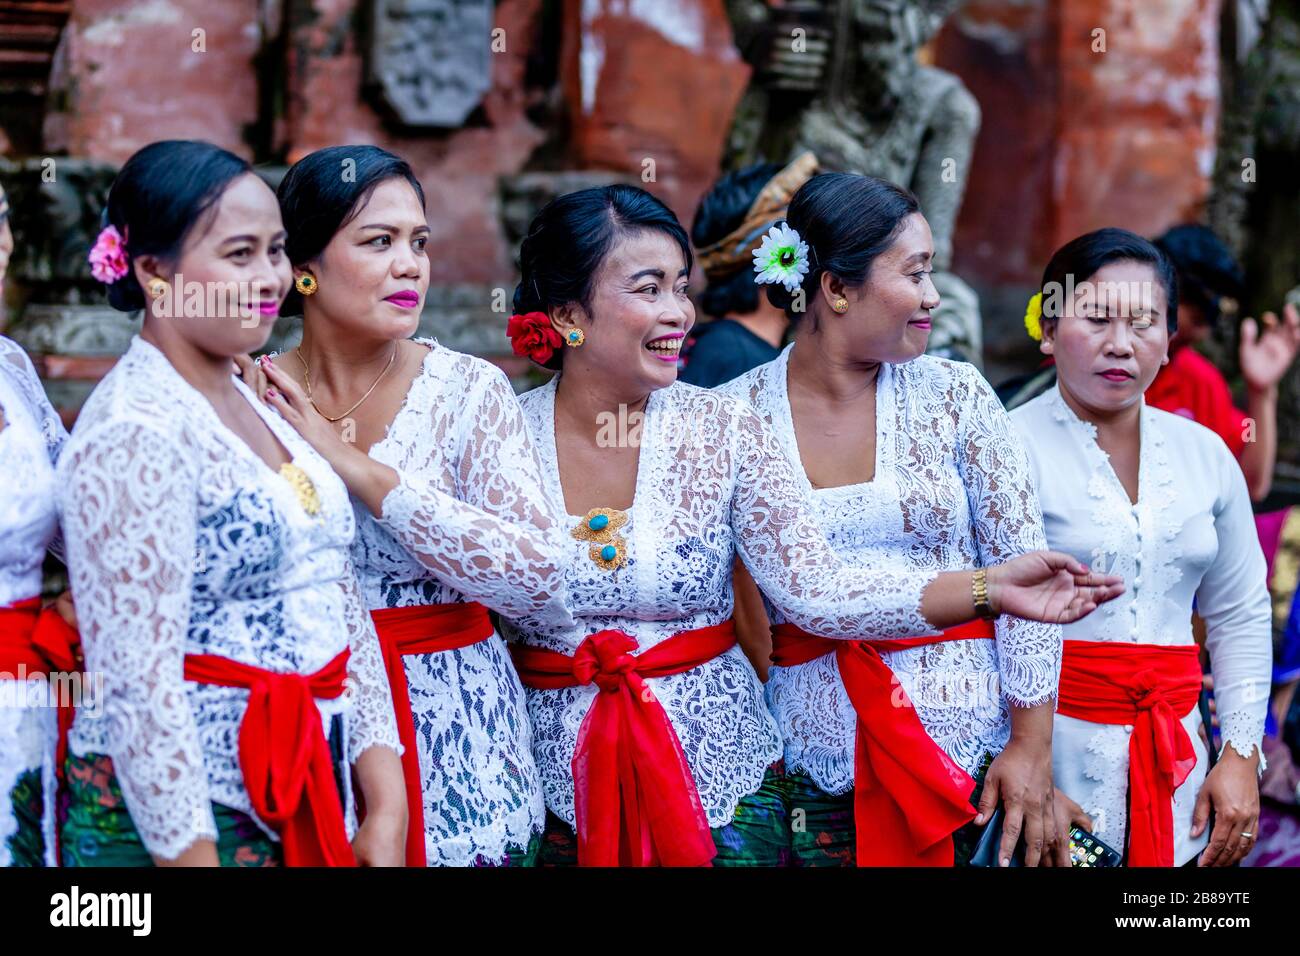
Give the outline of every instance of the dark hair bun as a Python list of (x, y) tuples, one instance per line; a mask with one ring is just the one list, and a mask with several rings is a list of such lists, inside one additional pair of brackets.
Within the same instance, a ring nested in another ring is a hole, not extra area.
[(211, 209), (234, 180), (252, 171), (250, 164), (232, 153), (204, 141), (170, 140), (151, 143), (129, 157), (111, 185), (103, 219), (125, 237), (129, 271), (107, 287), (109, 304), (120, 311), (133, 312), (145, 308), (146, 297), (129, 264), (137, 257), (147, 255), (174, 264), (192, 228)]
[[(637, 187), (621, 184), (579, 190), (553, 199), (534, 218), (520, 247), (520, 280), (512, 299), (517, 315), (535, 311), (546, 313), (553, 307), (576, 302), (589, 312), (592, 281), (619, 236), (631, 230), (657, 230), (673, 238), (680, 246), (688, 272), (693, 262), (688, 236), (672, 211), (653, 195)], [(563, 357), (560, 349), (544, 367), (558, 369)]]
[[(327, 147), (311, 153), (290, 167), (276, 192), (287, 233), (286, 252), (291, 263), (300, 267), (317, 258), (343, 226), (355, 217), (378, 185), (388, 180), (398, 178), (405, 180), (415, 192), (423, 209), (427, 204), (422, 186), (407, 161), (379, 147), (364, 144)], [(282, 310), (283, 314), (298, 314), (302, 310), (301, 294), (292, 288)]]
[[(720, 241), (742, 225), (748, 212), (768, 182), (783, 169), (781, 163), (759, 162), (724, 175), (710, 189), (701, 200), (692, 225), (691, 236), (695, 248), (702, 249)], [(707, 275), (708, 284), (698, 297), (699, 306), (705, 314), (717, 317), (754, 312), (759, 305), (759, 289), (750, 263), (746, 262), (736, 271), (721, 275)]]
[(809, 269), (802, 281), (803, 311), (795, 311), (796, 295), (778, 283), (767, 285), (767, 295), (772, 305), (784, 309), (793, 323), (809, 311), (824, 272), (829, 272), (852, 288), (865, 284), (873, 261), (892, 245), (906, 217), (920, 211), (919, 202), (908, 189), (875, 177), (848, 173), (820, 173), (807, 181), (793, 196), (787, 211), (786, 221), (809, 246)]

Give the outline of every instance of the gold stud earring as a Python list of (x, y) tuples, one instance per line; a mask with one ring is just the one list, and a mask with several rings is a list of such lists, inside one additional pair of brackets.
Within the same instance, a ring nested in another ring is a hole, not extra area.
[(568, 331), (565, 337), (566, 345), (573, 348), (581, 347), (585, 341), (585, 334), (582, 329), (575, 328)]
[(307, 296), (313, 295), (317, 290), (318, 284), (314, 277), (309, 273), (305, 273), (295, 278), (295, 287), (302, 295)]
[(152, 277), (147, 284), (147, 289), (150, 295), (154, 298), (158, 298), (162, 297), (169, 287), (166, 281), (158, 277)]
[(847, 299), (843, 298), (838, 298), (833, 305), (834, 310), (838, 313), (843, 313), (847, 311), (849, 307), (849, 303)]

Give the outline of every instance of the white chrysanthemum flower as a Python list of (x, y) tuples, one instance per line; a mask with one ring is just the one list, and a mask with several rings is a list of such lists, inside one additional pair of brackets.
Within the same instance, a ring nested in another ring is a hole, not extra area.
[(809, 269), (809, 251), (807, 243), (802, 240), (796, 230), (785, 224), (773, 225), (753, 255), (756, 282), (760, 284), (781, 283), (791, 294), (797, 291)]

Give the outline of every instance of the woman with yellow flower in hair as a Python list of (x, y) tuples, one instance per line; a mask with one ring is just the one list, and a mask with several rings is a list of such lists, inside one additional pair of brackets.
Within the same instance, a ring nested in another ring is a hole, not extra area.
[[(1061, 681), (1053, 738), (1053, 769), (1067, 815), (1125, 856), (1128, 866), (1233, 865), (1249, 852), (1258, 833), (1260, 752), (1271, 676), (1271, 624), (1264, 563), (1242, 472), (1220, 437), (1194, 421), (1147, 406), (1142, 396), (1168, 358), (1169, 339), (1179, 326), (1177, 282), (1170, 259), (1152, 243), (1124, 229), (1104, 229), (1076, 238), (1056, 252), (1044, 271), (1039, 300), (1026, 315), (1039, 326), (1042, 353), (1055, 359), (1057, 386), (1011, 413), (1029, 456), (1042, 507), (1048, 544), (1125, 578), (1128, 592), (1101, 613), (1065, 626)], [(1206, 641), (1224, 746), (1215, 763), (1202, 734), (1198, 702), (1203, 677), (1191, 623), (1193, 604), (1206, 623)]]

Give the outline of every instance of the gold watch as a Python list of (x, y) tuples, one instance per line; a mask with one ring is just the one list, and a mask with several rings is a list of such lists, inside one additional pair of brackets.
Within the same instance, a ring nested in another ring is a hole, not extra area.
[(972, 596), (975, 612), (978, 618), (986, 620), (994, 620), (998, 615), (994, 610), (989, 598), (987, 583), (987, 568), (980, 568), (974, 572), (972, 580)]

